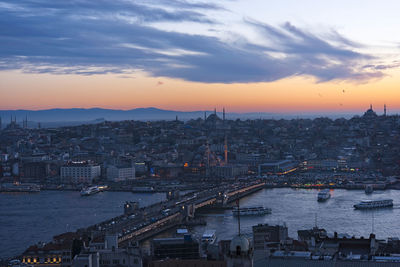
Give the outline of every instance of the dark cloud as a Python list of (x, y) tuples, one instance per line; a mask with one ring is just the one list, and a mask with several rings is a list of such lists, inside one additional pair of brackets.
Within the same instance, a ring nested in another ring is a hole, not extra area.
[(328, 39), (304, 31), (288, 23), (278, 27), (247, 20), (247, 24), (255, 28), (265, 40), (265, 45), (255, 44), (245, 41), (234, 43), (226, 43), (215, 37), (165, 31), (149, 26), (147, 22), (192, 22), (210, 24), (214, 23), (204, 14), (204, 10), (221, 8), (212, 4), (175, 0), (170, 1), (173, 10), (163, 8), (164, 2), (160, 1), (137, 2), (120, 0), (110, 1), (73, 0), (69, 1), (34, 0), (14, 1), (0, 1), (0, 69), (21, 69), (26, 72), (87, 75), (107, 73), (129, 74), (135, 69), (143, 70), (154, 76), (164, 76), (192, 81), (207, 82), (240, 83), (270, 81), (297, 75), (305, 75), (314, 77), (320, 82), (335, 80), (365, 81), (382, 77), (383, 73), (377, 68), (364, 68), (373, 58), (368, 55), (358, 53), (354, 51), (357, 45), (335, 32), (331, 32)]
[(398, 68), (400, 67), (400, 61), (396, 60), (390, 63), (386, 64), (368, 64), (362, 67), (366, 69), (379, 70), (385, 70), (389, 69)]

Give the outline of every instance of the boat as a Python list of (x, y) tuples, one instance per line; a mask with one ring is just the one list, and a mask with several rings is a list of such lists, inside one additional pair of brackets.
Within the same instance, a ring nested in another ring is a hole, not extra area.
[(148, 186), (140, 186), (138, 187), (134, 187), (132, 190), (133, 193), (151, 193), (155, 192), (155, 191), (154, 187)]
[(328, 200), (331, 196), (329, 189), (325, 189), (321, 191), (318, 194), (317, 198), (319, 202), (322, 202)]
[(365, 188), (365, 193), (367, 194), (371, 194), (373, 191), (373, 186), (371, 185), (366, 185)]
[(207, 245), (215, 243), (216, 239), (216, 231), (214, 230), (206, 230), (203, 234), (201, 240), (203, 246), (207, 246)]
[(354, 205), (354, 208), (357, 209), (371, 209), (389, 207), (393, 207), (393, 200), (391, 199), (382, 199), (380, 200), (364, 200), (359, 203)]
[(247, 207), (239, 208), (235, 207), (232, 211), (233, 215), (238, 216), (238, 215), (242, 216), (253, 215), (263, 215), (272, 213), (270, 208), (260, 207)]
[(40, 192), (40, 186), (36, 184), (28, 183), (24, 183), (24, 184), (17, 182), (15, 183), (5, 183), (0, 185), (0, 192), (24, 192), (33, 193)]
[(101, 191), (98, 186), (93, 186), (85, 188), (80, 191), (81, 196), (89, 196), (100, 192)]

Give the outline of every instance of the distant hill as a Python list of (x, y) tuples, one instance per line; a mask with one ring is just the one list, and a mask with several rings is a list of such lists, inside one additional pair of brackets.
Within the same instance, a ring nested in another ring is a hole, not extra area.
[[(16, 116), (18, 122), (21, 121), (27, 117), (29, 121), (42, 122), (56, 122), (67, 121), (71, 122), (95, 120), (99, 118), (110, 121), (127, 120), (175, 120), (177, 115), (179, 120), (185, 120), (201, 118), (204, 118), (204, 112), (208, 115), (214, 111), (190, 111), (191, 112), (157, 109), (159, 108), (148, 107), (150, 108), (140, 108), (128, 110), (105, 109), (99, 108), (81, 109), (83, 108), (61, 109), (31, 110), (0, 110), (0, 116), (5, 124), (8, 122), (11, 116)], [(231, 118), (255, 116), (260, 116), (261, 114), (272, 115), (269, 113), (249, 113), (245, 114), (233, 113), (227, 113), (227, 117)], [(222, 117), (222, 112), (218, 112), (217, 114)]]
[[(132, 120), (150, 121), (161, 120), (175, 120), (177, 115), (179, 120), (185, 120), (204, 118), (204, 112), (208, 115), (215, 111), (183, 111), (165, 110), (152, 107), (147, 108), (139, 108), (128, 110), (107, 109), (99, 108), (93, 108), (85, 109), (81, 108), (63, 109), (29, 110), (0, 110), (0, 116), (2, 120), (3, 126), (9, 123), (11, 116), (16, 117), (18, 124), (27, 117), (29, 122), (28, 125), (34, 128), (39, 121), (43, 127), (53, 127), (65, 125), (71, 126), (86, 123), (97, 123), (105, 120), (109, 121)], [(284, 114), (274, 113), (257, 112), (253, 113), (226, 113), (226, 119), (280, 119), (282, 118), (289, 119), (301, 117), (302, 118), (313, 118), (323, 116), (336, 117), (350, 117), (355, 114), (332, 114), (328, 115), (320, 114)], [(222, 118), (222, 111), (216, 114)]]

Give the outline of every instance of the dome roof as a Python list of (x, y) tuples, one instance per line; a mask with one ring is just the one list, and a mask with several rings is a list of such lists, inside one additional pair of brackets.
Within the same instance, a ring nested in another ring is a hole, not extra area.
[(238, 245), (240, 248), (241, 253), (248, 253), (249, 249), (249, 240), (246, 238), (242, 236), (237, 235), (231, 240), (230, 245), (230, 251), (231, 253), (235, 253), (237, 250)]

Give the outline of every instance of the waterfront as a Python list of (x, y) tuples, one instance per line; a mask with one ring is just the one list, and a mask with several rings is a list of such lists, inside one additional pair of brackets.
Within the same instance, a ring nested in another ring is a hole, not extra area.
[[(318, 190), (314, 189), (304, 189), (277, 188), (273, 189), (265, 189), (245, 198), (240, 201), (241, 206), (263, 206), (272, 208), (272, 214), (263, 216), (245, 216), (241, 217), (241, 232), (249, 238), (252, 234), (252, 226), (259, 223), (278, 224), (286, 223), (288, 227), (290, 237), (297, 238), (297, 230), (312, 228), (315, 224), (316, 218), (318, 226), (324, 228), (330, 233), (336, 232), (351, 235), (368, 237), (372, 229), (372, 221), (374, 221), (374, 231), (378, 238), (385, 239), (388, 237), (400, 237), (400, 230), (397, 226), (400, 219), (400, 191), (396, 190), (376, 191), (370, 195), (366, 195), (363, 190), (347, 190), (341, 189), (331, 190), (332, 197), (325, 202), (317, 202), (317, 196)], [(205, 229), (217, 229), (218, 240), (225, 239), (231, 239), (233, 235), (237, 233), (237, 217), (232, 216), (231, 210), (225, 210), (223, 212), (203, 215), (207, 222), (207, 226), (200, 226), (193, 229), (196, 236), (201, 236)], [(393, 198), (395, 207), (375, 210), (355, 210), (352, 206), (363, 199), (378, 199), (380, 198)]]
[[(397, 224), (400, 219), (400, 191), (395, 190), (377, 191), (368, 196), (362, 191), (340, 189), (331, 191), (332, 197), (326, 202), (317, 202), (317, 190), (281, 188), (264, 189), (240, 200), (241, 206), (263, 206), (272, 208), (272, 215), (241, 217), (242, 233), (251, 237), (252, 226), (259, 223), (277, 224), (285, 222), (289, 228), (289, 235), (297, 239), (297, 230), (312, 228), (315, 223), (315, 214), (317, 214), (317, 224), (330, 232), (346, 233), (358, 236), (368, 236), (372, 227), (372, 219), (374, 219), (374, 228), (378, 238), (386, 239), (391, 236), (400, 236), (400, 229), (396, 228)], [(100, 222), (123, 213), (123, 204), (126, 200), (140, 201), (141, 207), (164, 199), (165, 194), (134, 194), (127, 192), (104, 192), (88, 197), (80, 197), (79, 192), (63, 191), (43, 191), (36, 194), (0, 194), (0, 245), (3, 249), (0, 256), (4, 258), (21, 253), (30, 245), (40, 241), (49, 241), (53, 235), (72, 230)], [(201, 236), (205, 229), (213, 229), (217, 230), (218, 239), (231, 239), (237, 232), (237, 218), (232, 216), (230, 209), (218, 213), (206, 214), (202, 216), (207, 222), (207, 226), (198, 226), (191, 230), (197, 236)], [(372, 211), (366, 211), (354, 210), (353, 205), (359, 201), (367, 198), (392, 198), (395, 205), (393, 209), (384, 209)]]
[(0, 249), (0, 258), (4, 258), (14, 256), (23, 252), (28, 246), (41, 241), (46, 242), (50, 241), (53, 236), (68, 231), (74, 231), (80, 228), (89, 226), (122, 214), (124, 201), (139, 201), (141, 206), (146, 206), (165, 199), (165, 193), (158, 193), (148, 194), (144, 193), (118, 192), (104, 192), (87, 197), (81, 197), (78, 191), (43, 191), (39, 193), (0, 193)]

